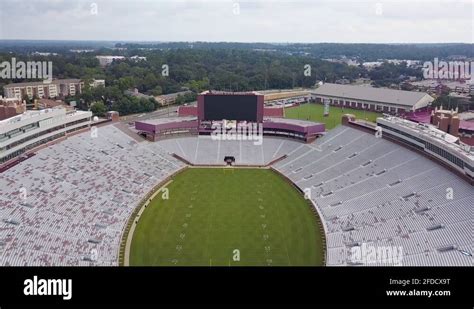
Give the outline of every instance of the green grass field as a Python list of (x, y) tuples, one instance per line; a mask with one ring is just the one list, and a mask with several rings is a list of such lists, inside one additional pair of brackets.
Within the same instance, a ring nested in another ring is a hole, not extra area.
[[(201, 168), (190, 168), (177, 175), (167, 187), (169, 191), (169, 200), (163, 199), (159, 193), (144, 211), (134, 232), (130, 254), (130, 265), (135, 266), (151, 265), (180, 266), (310, 266), (323, 265), (323, 236), (319, 228), (319, 222), (301, 193), (275, 172), (265, 169)], [(233, 260), (238, 258), (240, 254), (240, 261)]]
[(299, 106), (285, 109), (285, 117), (288, 118), (297, 119), (308, 120), (316, 122), (324, 123), (327, 130), (331, 129), (342, 123), (341, 122), (341, 118), (343, 114), (354, 114), (357, 118), (367, 120), (372, 122), (376, 122), (376, 118), (382, 116), (382, 114), (374, 112), (367, 111), (348, 108), (341, 109), (340, 107), (330, 106), (329, 116), (324, 117), (324, 107), (322, 104), (308, 103)]

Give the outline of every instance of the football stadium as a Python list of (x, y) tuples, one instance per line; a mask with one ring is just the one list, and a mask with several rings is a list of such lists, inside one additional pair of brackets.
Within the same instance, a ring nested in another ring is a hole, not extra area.
[(132, 127), (120, 121), (114, 112), (105, 120), (92, 119), (91, 112), (66, 111), (59, 108), (27, 113), (0, 121), (0, 266), (359, 266), (471, 266), (474, 249), (472, 241), (472, 206), (474, 202), (474, 151), (456, 137), (433, 126), (382, 113), (372, 119), (359, 119), (346, 108), (340, 124), (326, 128), (324, 123), (298, 116), (278, 117), (281, 113), (264, 106), (264, 96), (257, 92), (238, 93), (207, 91), (198, 96), (197, 105), (188, 107), (185, 115), (135, 121)]

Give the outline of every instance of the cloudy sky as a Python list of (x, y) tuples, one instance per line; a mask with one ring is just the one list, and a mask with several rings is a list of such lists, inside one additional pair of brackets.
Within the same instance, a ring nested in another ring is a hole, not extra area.
[(379, 43), (446, 42), (474, 42), (474, 0), (261, 0), (58, 0), (0, 0), (0, 39), (29, 39), (139, 41), (225, 41), (248, 42), (345, 42)]

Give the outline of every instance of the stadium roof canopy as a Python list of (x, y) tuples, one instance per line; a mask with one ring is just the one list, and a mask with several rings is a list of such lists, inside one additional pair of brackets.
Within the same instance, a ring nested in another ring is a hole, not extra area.
[(326, 96), (331, 97), (351, 99), (356, 100), (376, 102), (394, 105), (398, 105), (414, 107), (420, 104), (427, 106), (426, 105), (434, 100), (431, 96), (423, 92), (418, 92), (398, 90), (382, 88), (375, 88), (367, 86), (358, 86), (337, 84), (325, 83), (311, 93), (313, 95)]
[(286, 124), (295, 125), (303, 127), (308, 127), (317, 125), (321, 125), (321, 123), (312, 121), (309, 121), (297, 119), (284, 118), (272, 117), (267, 117), (263, 121), (266, 122), (281, 123)]

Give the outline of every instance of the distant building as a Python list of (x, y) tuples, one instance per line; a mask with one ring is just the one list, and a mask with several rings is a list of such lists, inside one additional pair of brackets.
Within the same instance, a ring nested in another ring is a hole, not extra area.
[(50, 83), (38, 82), (12, 83), (4, 86), (5, 95), (9, 98), (17, 98), (21, 99), (26, 96), (31, 99), (34, 97), (43, 98), (51, 98), (62, 97), (70, 95), (74, 95), (82, 92), (82, 88), (84, 83), (79, 79), (62, 79), (58, 80), (54, 80)]
[(32, 54), (36, 55), (43, 56), (56, 56), (59, 54), (52, 52), (35, 52)]
[(436, 108), (432, 113), (431, 120), (430, 118), (430, 123), (437, 127), (441, 131), (445, 132), (457, 137), (459, 136), (460, 119), (458, 115), (458, 110), (454, 111), (455, 110), (445, 110)]
[(0, 120), (6, 119), (22, 113), (26, 111), (26, 103), (23, 101), (17, 98), (5, 98), (2, 96), (0, 96)]
[(433, 110), (430, 119), (430, 124), (434, 125), (440, 130), (447, 133), (460, 138), (461, 141), (469, 145), (474, 146), (474, 124), (471, 113), (466, 113), (458, 114), (458, 107), (454, 110), (444, 110), (441, 105), (441, 108)]
[(410, 84), (414, 86), (417, 89), (421, 91), (426, 91), (432, 93), (442, 93), (443, 89), (447, 92), (454, 92), (458, 94), (470, 94), (470, 95), (474, 94), (474, 86), (470, 80), (466, 81), (443, 80), (429, 79), (424, 80), (411, 82)]
[[(38, 98), (48, 98), (53, 99), (59, 97), (73, 96), (81, 93), (85, 83), (79, 79), (57, 79), (59, 80), (54, 80), (50, 83), (36, 82), (12, 83), (4, 86), (4, 90), (6, 98), (14, 98), (23, 99), (26, 95), (29, 99)], [(105, 80), (94, 80), (91, 84), (92, 88), (101, 85), (105, 85)]]
[(106, 115), (106, 117), (107, 119), (115, 122), (120, 120), (120, 117), (119, 112), (115, 111), (108, 111)]
[(328, 58), (322, 59), (322, 60), (335, 63), (341, 63), (346, 64), (350, 66), (358, 66), (360, 63), (356, 60), (343, 56), (343, 57), (338, 59), (332, 58)]
[(190, 93), (192, 93), (192, 91), (186, 90), (188, 91), (183, 91), (174, 93), (157, 96), (155, 98), (160, 105), (167, 105), (174, 104), (178, 95), (184, 95)]
[(350, 80), (348, 79), (342, 78), (344, 79), (337, 79), (335, 82), (335, 84), (341, 84), (343, 85), (350, 84)]
[(147, 58), (142, 56), (135, 55), (135, 56), (130, 57), (131, 60), (136, 61), (147, 61)]
[(41, 99), (36, 100), (35, 105), (38, 109), (48, 109), (58, 107), (62, 107), (66, 109), (67, 110), (71, 110), (75, 109), (71, 106), (67, 105), (64, 101), (60, 100), (55, 100), (43, 98), (39, 98)]
[(124, 93), (127, 95), (136, 97), (141, 98), (147, 98), (145, 99), (153, 98), (153, 96), (147, 95), (139, 92), (137, 88), (133, 88), (135, 89), (126, 90)]
[(467, 81), (466, 82), (467, 86), (468, 84), (469, 90), (469, 95), (474, 96), (474, 77), (471, 77), (471, 79)]
[(354, 85), (363, 85), (370, 86), (372, 81), (370, 78), (365, 78), (362, 77), (355, 79), (353, 82)]
[(372, 62), (366, 62), (362, 63), (362, 66), (365, 68), (369, 70), (380, 66), (384, 63), (381, 61), (374, 61)]
[(114, 61), (126, 60), (124, 56), (96, 56), (96, 57), (99, 61), (100, 65), (104, 67), (111, 64)]
[(95, 88), (99, 86), (105, 87), (105, 80), (98, 80), (94, 79), (90, 84), (90, 87)]
[(398, 113), (406, 111), (414, 111), (430, 105), (434, 98), (427, 94), (422, 92), (417, 92), (362, 86), (344, 85), (325, 83), (311, 93), (312, 99), (319, 103), (323, 103), (325, 100), (329, 100), (330, 105), (362, 109), (390, 113)]
[(25, 112), (26, 110), (26, 106), (25, 102), (17, 98), (4, 98), (4, 97), (0, 95), (0, 105), (5, 106), (13, 107), (15, 108), (17, 113), (19, 114)]
[(95, 50), (91, 49), (71, 49), (68, 51), (75, 53), (87, 53), (92, 52)]

